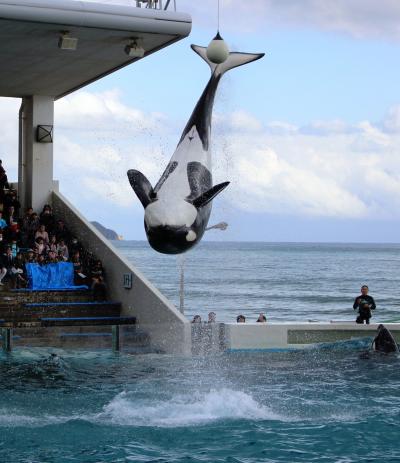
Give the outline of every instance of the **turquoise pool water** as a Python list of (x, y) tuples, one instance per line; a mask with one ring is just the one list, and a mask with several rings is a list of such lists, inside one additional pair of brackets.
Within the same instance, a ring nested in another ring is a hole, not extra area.
[(398, 358), (382, 357), (360, 360), (359, 353), (369, 344), (367, 339), (362, 342), (345, 344), (300, 352), (280, 353), (225, 354), (215, 357), (186, 358), (165, 356), (135, 356), (102, 352), (81, 352), (46, 350), (17, 350), (8, 356), (2, 355), (0, 365), (0, 461), (25, 463), (176, 462), (238, 462), (242, 463), (275, 462), (400, 462), (399, 430), (400, 426), (400, 366)]

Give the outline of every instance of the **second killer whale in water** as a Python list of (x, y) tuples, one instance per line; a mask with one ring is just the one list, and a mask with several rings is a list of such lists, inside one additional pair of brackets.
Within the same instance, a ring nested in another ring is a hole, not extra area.
[(145, 210), (144, 221), (145, 230), (149, 243), (156, 251), (167, 254), (177, 254), (185, 252), (200, 241), (206, 229), (211, 212), (212, 199), (227, 186), (229, 182), (213, 185), (211, 169), (211, 161), (210, 144), (212, 109), (217, 88), (223, 74), (231, 69), (262, 58), (265, 54), (236, 53), (230, 53), (226, 61), (220, 64), (213, 64), (207, 57), (205, 47), (191, 45), (192, 49), (210, 65), (212, 75), (186, 125), (176, 149), (164, 172), (154, 188), (146, 177), (140, 171), (132, 169), (127, 172), (130, 183)]

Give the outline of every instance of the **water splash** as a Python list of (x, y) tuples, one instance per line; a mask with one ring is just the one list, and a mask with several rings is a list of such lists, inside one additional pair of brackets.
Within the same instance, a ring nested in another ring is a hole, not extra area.
[(113, 424), (122, 425), (173, 427), (208, 424), (213, 421), (224, 420), (236, 420), (240, 419), (251, 420), (281, 420), (285, 418), (275, 413), (268, 407), (257, 402), (251, 395), (244, 392), (224, 388), (219, 390), (214, 390), (204, 393), (195, 393), (191, 395), (178, 395), (168, 400), (150, 402), (146, 401), (138, 402), (132, 394), (125, 392), (118, 394), (109, 404), (104, 407), (104, 412), (96, 418), (101, 421), (110, 420)]

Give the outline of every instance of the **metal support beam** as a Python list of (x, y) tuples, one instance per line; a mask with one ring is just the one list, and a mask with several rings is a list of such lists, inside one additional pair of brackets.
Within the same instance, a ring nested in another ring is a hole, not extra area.
[(112, 328), (112, 348), (114, 352), (116, 352), (120, 351), (120, 326), (118, 325), (113, 325)]
[(12, 344), (13, 330), (12, 328), (6, 328), (2, 329), (2, 343), (3, 351), (6, 352), (11, 352), (12, 348)]

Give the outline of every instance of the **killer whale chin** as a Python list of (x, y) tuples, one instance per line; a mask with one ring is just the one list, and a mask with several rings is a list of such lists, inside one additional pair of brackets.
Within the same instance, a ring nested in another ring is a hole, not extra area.
[(182, 228), (180, 229), (174, 229), (170, 227), (146, 227), (146, 233), (149, 244), (157, 252), (165, 254), (180, 254), (187, 251), (197, 244), (201, 237), (191, 229)]

